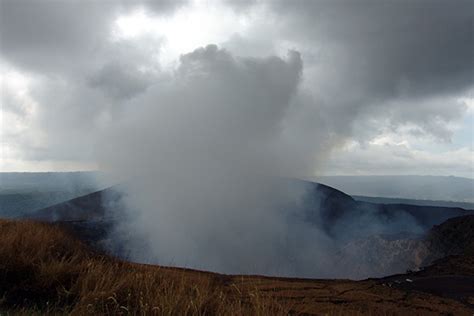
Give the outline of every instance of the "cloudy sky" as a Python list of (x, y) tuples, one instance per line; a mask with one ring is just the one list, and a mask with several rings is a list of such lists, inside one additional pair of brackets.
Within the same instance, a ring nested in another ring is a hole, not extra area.
[[(0, 0), (0, 56), (1, 80), (0, 171), (52, 171), (104, 169), (109, 160), (119, 157), (134, 157), (139, 153), (168, 161), (187, 154), (181, 167), (194, 166), (187, 159), (214, 159), (213, 168), (221, 159), (255, 162), (251, 167), (262, 168), (271, 157), (299, 176), (343, 174), (424, 174), (474, 177), (474, 1), (447, 1), (428, 0), (294, 1), (114, 1)], [(148, 166), (143, 161), (124, 158), (115, 162), (113, 168), (134, 164)], [(198, 145), (207, 151), (193, 150)], [(294, 165), (305, 166), (294, 171)]]

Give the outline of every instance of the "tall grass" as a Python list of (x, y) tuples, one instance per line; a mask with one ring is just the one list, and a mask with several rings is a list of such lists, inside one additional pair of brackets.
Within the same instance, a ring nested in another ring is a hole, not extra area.
[(440, 314), (471, 315), (469, 307), (453, 300), (415, 292), (406, 293), (391, 287), (383, 286), (374, 281), (314, 280), (287, 279), (251, 276), (232, 276), (175, 268), (170, 268), (126, 262), (95, 252), (60, 227), (49, 224), (25, 221), (8, 221), (0, 219), (0, 315), (192, 315), (374, 315), (435, 315)]
[(217, 275), (206, 273), (128, 263), (94, 252), (59, 227), (37, 222), (0, 220), (0, 309), (22, 314), (58, 314), (155, 315), (288, 315), (291, 309), (262, 292), (246, 289), (234, 283), (228, 284)]

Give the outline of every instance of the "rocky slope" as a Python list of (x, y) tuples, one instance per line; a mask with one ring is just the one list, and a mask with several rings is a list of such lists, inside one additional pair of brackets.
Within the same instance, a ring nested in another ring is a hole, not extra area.
[(452, 218), (430, 229), (427, 233), (418, 236), (402, 235), (395, 236), (385, 235), (375, 235), (351, 241), (344, 245), (338, 253), (340, 265), (354, 270), (354, 274), (361, 278), (403, 273), (407, 271), (417, 271), (443, 258), (450, 256), (474, 256), (474, 215), (466, 215), (459, 217)]

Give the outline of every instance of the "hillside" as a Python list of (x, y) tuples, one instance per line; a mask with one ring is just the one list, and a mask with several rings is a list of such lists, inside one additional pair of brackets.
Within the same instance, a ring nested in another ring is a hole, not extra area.
[(471, 213), (461, 208), (413, 205), (405, 204), (381, 204), (358, 201), (347, 194), (331, 187), (318, 183), (306, 182), (308, 188), (304, 204), (305, 211), (309, 222), (322, 225), (326, 232), (341, 239), (350, 240), (375, 234), (423, 233), (433, 226), (453, 217), (465, 215)]
[[(300, 209), (298, 213), (304, 215), (304, 220), (321, 229), (326, 233), (339, 241), (344, 242), (375, 235), (401, 235), (420, 234), (450, 218), (472, 213), (461, 208), (422, 206), (403, 204), (380, 204), (357, 201), (345, 193), (328, 186), (316, 183), (293, 180), (306, 185), (306, 193), (301, 204), (292, 206)], [(110, 227), (121, 220), (123, 207), (122, 202), (124, 195), (119, 187), (111, 187), (30, 213), (26, 218), (45, 221), (58, 221), (77, 222), (81, 227), (86, 222), (94, 221), (95, 224)]]
[[(448, 256), (464, 254), (474, 256), (474, 215), (468, 215), (466, 216), (458, 217), (449, 219), (441, 224), (433, 227), (427, 235), (426, 240), (427, 247), (429, 248), (432, 257), (440, 258)], [(430, 257), (426, 259), (429, 261)]]
[(0, 309), (7, 312), (29, 314), (61, 313), (82, 314), (153, 314), (184, 315), (246, 315), (250, 314), (269, 315), (381, 315), (405, 315), (409, 314), (426, 315), (452, 314), (459, 315), (472, 315), (472, 297), (450, 298), (421, 291), (412, 291), (387, 285), (389, 280), (373, 279), (361, 281), (293, 279), (252, 276), (233, 276), (190, 270), (128, 263), (93, 251), (59, 227), (49, 224), (25, 221), (12, 221), (0, 220), (0, 274), (4, 280), (0, 284)]
[[(401, 204), (393, 205), (376, 204), (357, 201), (345, 193), (324, 185), (303, 181), (308, 190), (301, 203), (292, 207), (301, 209), (295, 213), (304, 215), (304, 222), (310, 224), (311, 229), (323, 232), (332, 244), (324, 250), (317, 248), (324, 258), (318, 262), (328, 268), (313, 268), (307, 273), (299, 271), (292, 274), (272, 273), (278, 275), (302, 277), (320, 277), (360, 279), (371, 277), (381, 277), (392, 274), (402, 273), (409, 269), (415, 269), (441, 257), (435, 251), (430, 251), (423, 239), (424, 235), (433, 225), (437, 225), (450, 218), (471, 213), (459, 208), (417, 206)], [(127, 217), (123, 212), (122, 200), (124, 196), (116, 186), (37, 211), (32, 213), (29, 218), (49, 222), (60, 222), (89, 245), (120, 258), (131, 258), (130, 253), (133, 249), (127, 246), (130, 237), (115, 234)], [(290, 267), (298, 266), (287, 253), (291, 253), (292, 248), (280, 248), (281, 259), (278, 264)], [(134, 246), (146, 249), (146, 242), (139, 239), (133, 239)], [(202, 266), (201, 269), (212, 269), (212, 267)], [(236, 273), (224, 270), (219, 272)], [(179, 262), (183, 267), (187, 263)], [(249, 269), (248, 273), (256, 273)], [(149, 263), (158, 261), (144, 261)]]

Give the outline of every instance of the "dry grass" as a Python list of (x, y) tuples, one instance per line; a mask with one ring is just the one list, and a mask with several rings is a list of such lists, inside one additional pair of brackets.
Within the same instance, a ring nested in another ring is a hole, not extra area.
[(152, 314), (169, 315), (288, 315), (289, 308), (281, 305), (276, 301), (256, 290), (244, 290), (236, 284), (228, 284), (218, 275), (175, 269), (171, 269), (128, 263), (95, 253), (60, 228), (42, 223), (23, 221), (18, 222), (0, 220), (0, 289), (0, 309), (13, 311), (17, 314), (57, 314), (65, 313), (69, 314), (146, 315)]
[(8, 221), (0, 219), (0, 315), (85, 315), (298, 315), (441, 315), (472, 315), (472, 309), (462, 303), (424, 293), (408, 293), (379, 284), (373, 280), (360, 281), (338, 280), (310, 280), (277, 278), (253, 276), (231, 276), (190, 270), (128, 263), (93, 251), (59, 227), (43, 223), (23, 221)]

